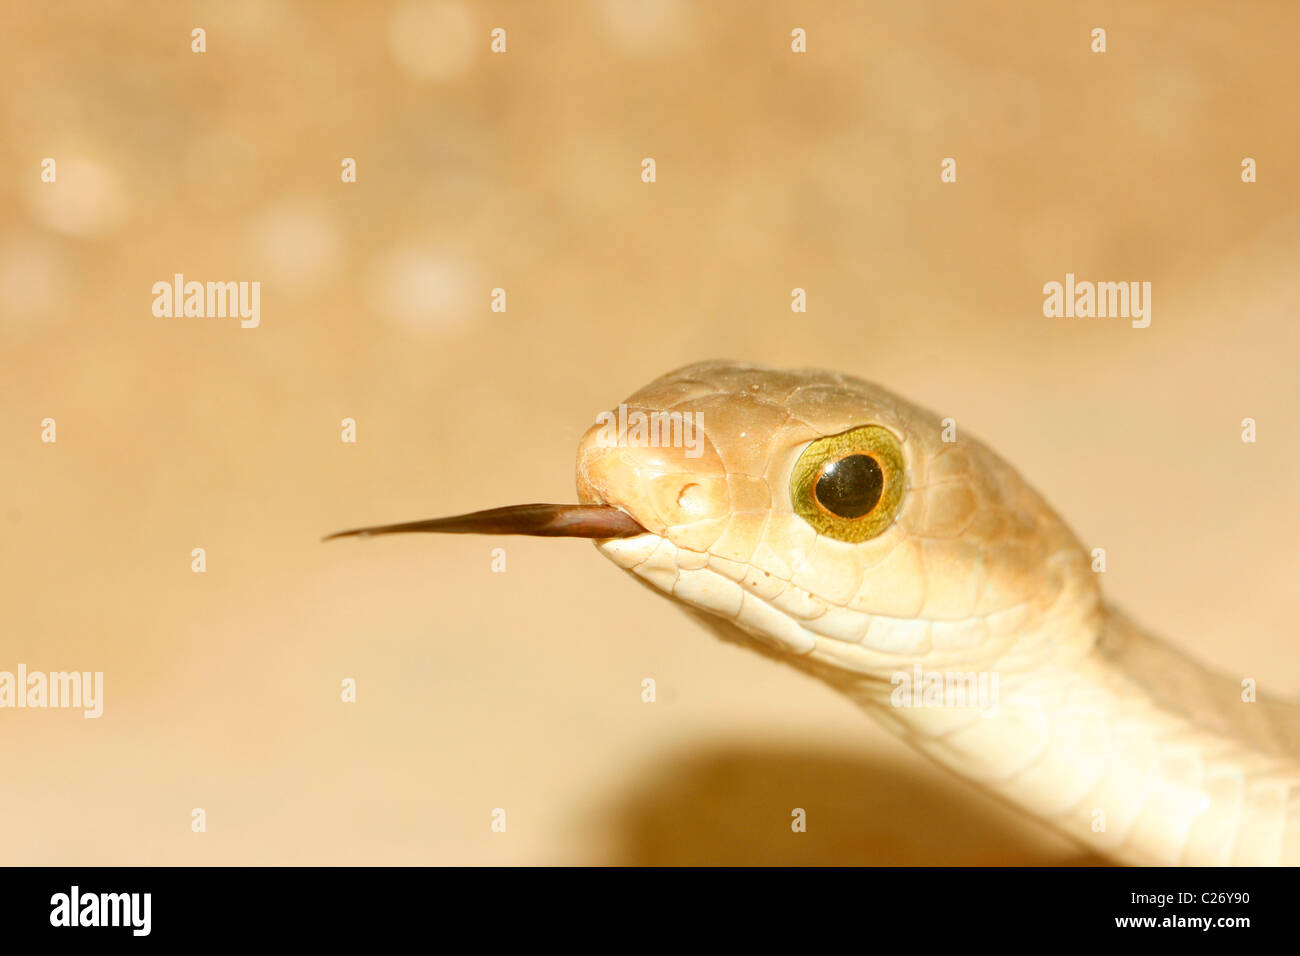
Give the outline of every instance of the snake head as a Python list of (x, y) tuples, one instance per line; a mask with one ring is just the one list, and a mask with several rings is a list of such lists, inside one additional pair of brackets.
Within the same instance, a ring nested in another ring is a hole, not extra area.
[(1100, 597), (1084, 551), (1066, 525), (1011, 467), (955, 426), (877, 386), (837, 373), (810, 370), (784, 371), (728, 362), (690, 364), (649, 384), (597, 419), (580, 442), (577, 464), (578, 505), (532, 504), (341, 532), (330, 538), (412, 532), (515, 534), (590, 538), (610, 560), (675, 599), (740, 628), (771, 650), (812, 667), (881, 681), (905, 667), (1024, 669), (1048, 653), (1085, 652), (1095, 637)]
[(726, 620), (782, 654), (881, 679), (903, 667), (1016, 667), (1052, 648), (1054, 633), (1087, 633), (1077, 623), (1097, 614), (1098, 594), (1084, 551), (1064, 523), (1009, 465), (938, 417), (870, 383), (832, 372), (776, 370), (722, 361), (685, 366), (647, 385), (600, 419), (583, 437), (577, 454), (577, 489), (580, 502), (624, 511), (645, 533), (598, 540), (597, 548), (613, 562), (679, 601)]

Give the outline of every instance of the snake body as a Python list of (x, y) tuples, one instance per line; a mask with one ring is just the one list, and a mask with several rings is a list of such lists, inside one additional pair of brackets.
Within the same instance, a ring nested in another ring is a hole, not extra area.
[[(1300, 864), (1300, 708), (1253, 694), (1249, 681), (1213, 674), (1104, 603), (1089, 555), (1066, 524), (1013, 468), (980, 442), (946, 428), (937, 416), (875, 385), (846, 375), (816, 370), (787, 371), (710, 361), (669, 373), (626, 399), (626, 410), (698, 421), (703, 437), (694, 444), (633, 441), (595, 426), (582, 438), (577, 465), (578, 498), (586, 505), (614, 506), (634, 518), (646, 533), (596, 541), (605, 556), (662, 592), (741, 630), (748, 642), (830, 683), (931, 759), (1116, 861), (1139, 864)], [(886, 429), (901, 449), (904, 488), (889, 525), (867, 541), (844, 541), (819, 532), (791, 502), (791, 476), (809, 444), (868, 426)]]

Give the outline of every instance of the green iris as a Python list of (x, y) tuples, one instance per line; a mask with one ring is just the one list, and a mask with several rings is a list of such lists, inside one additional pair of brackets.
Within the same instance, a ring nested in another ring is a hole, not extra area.
[(868, 425), (813, 441), (796, 462), (791, 478), (791, 497), (794, 510), (818, 532), (840, 541), (856, 543), (876, 537), (888, 528), (898, 511), (905, 484), (905, 467), (900, 444), (892, 432), (880, 426)]

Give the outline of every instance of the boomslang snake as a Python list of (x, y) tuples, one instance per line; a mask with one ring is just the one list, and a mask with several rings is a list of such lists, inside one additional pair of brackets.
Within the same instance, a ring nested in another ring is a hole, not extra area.
[(840, 690), (927, 756), (1116, 861), (1137, 864), (1300, 864), (1300, 708), (1253, 694), (1253, 683), (1211, 673), (1169, 645), (1145, 633), (1103, 601), (1089, 555), (1055, 511), (1004, 460), (939, 418), (877, 386), (838, 373), (710, 362), (688, 366), (646, 385), (589, 430), (580, 444), (577, 467), (578, 505), (525, 505), (462, 516), (342, 532), (340, 536), (420, 531), (542, 534), (593, 538), (605, 557), (672, 597), (740, 628), (747, 643), (816, 675)]

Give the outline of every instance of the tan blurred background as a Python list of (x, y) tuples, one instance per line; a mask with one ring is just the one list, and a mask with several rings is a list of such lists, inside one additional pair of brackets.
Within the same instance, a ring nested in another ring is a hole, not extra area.
[[(329, 530), (524, 501), (573, 499), (573, 449), (594, 416), (666, 370), (705, 357), (836, 368), (878, 381), (956, 420), (1019, 466), (1092, 545), (1108, 548), (1110, 598), (1202, 659), (1293, 697), (1300, 693), (1297, 325), (1300, 185), (1295, 4), (972, 3), (528, 2), (95, 2), (6, 5), (0, 51), (0, 670), (104, 670), (105, 714), (97, 722), (70, 711), (0, 710), (0, 861), (13, 864), (274, 863), (975, 863), (1091, 861), (1079, 851), (931, 768), (826, 687), (714, 637), (578, 541), (425, 537), (319, 544)], [(1065, 276), (1153, 282), (1151, 327), (1134, 331), (1124, 319), (1044, 319), (1041, 286)], [(261, 281), (261, 322), (152, 316), (152, 284), (180, 272), (189, 279)], [(789, 832), (793, 806), (808, 810), (809, 833)], [(489, 54), (491, 28), (505, 27), (508, 53)], [(659, 703), (640, 703), (641, 678), (657, 679)], [(1109, 52), (1090, 53), (1090, 30), (1107, 28)], [(808, 314), (790, 313), (793, 287), (808, 289)], [(490, 549), (505, 545), (509, 571), (491, 573)], [(939, 162), (957, 159), (958, 183), (939, 183)], [(1259, 183), (1239, 181), (1244, 156), (1258, 160)], [(1258, 420), (1258, 444), (1239, 441), (1245, 416)], [(342, 679), (358, 681), (358, 703), (340, 703)], [(792, 28), (807, 30), (808, 53), (790, 52)], [(342, 158), (357, 159), (357, 183), (340, 182)], [(494, 287), (507, 289), (508, 312), (489, 311)], [(40, 182), (42, 158), (57, 160), (57, 183)], [(657, 159), (657, 183), (639, 180), (645, 156)], [(339, 441), (345, 417), (357, 420), (357, 444)], [(191, 573), (193, 548), (207, 549), (207, 573)], [(57, 444), (39, 440), (45, 417), (57, 420)], [(495, 807), (507, 809), (508, 832), (490, 832)], [(191, 53), (193, 28), (206, 29), (207, 53)], [(190, 831), (194, 807), (207, 811), (207, 833)]]

